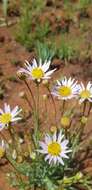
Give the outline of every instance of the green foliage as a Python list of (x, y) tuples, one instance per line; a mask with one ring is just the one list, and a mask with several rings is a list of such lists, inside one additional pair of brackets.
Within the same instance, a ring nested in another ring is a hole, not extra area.
[[(21, 15), (18, 28), (17, 30), (18, 30), (16, 34), (16, 40), (18, 41), (23, 45), (30, 51), (31, 51), (33, 47), (34, 49), (35, 43), (35, 42), (37, 39), (42, 41), (45, 36), (49, 33), (50, 29), (49, 23), (48, 21), (43, 24), (45, 25), (41, 25), (39, 28), (40, 23), (38, 22), (36, 23), (36, 27), (34, 28), (33, 20), (36, 21), (37, 21), (38, 16), (43, 9), (44, 7), (44, 2), (41, 0), (32, 1), (28, 0), (28, 1), (23, 0), (21, 3)], [(33, 31), (34, 29), (34, 33)]]
[[(88, 190), (91, 190), (92, 180), (91, 182), (92, 179), (90, 177), (86, 176), (87, 177), (83, 176), (80, 172), (71, 177), (66, 177), (59, 181), (60, 187), (68, 190), (70, 187), (70, 190), (71, 190), (75, 189), (73, 190), (79, 189), (78, 186), (82, 187), (80, 186), (84, 185), (82, 186)], [(76, 183), (76, 187), (75, 185)]]
[(85, 7), (86, 9), (88, 5), (92, 3), (92, 0), (79, 0), (79, 5), (78, 3), (79, 8), (84, 9)]
[(63, 174), (63, 167), (59, 167), (58, 165), (56, 166), (51, 166), (46, 162), (42, 159), (44, 158), (39, 157), (39, 159), (37, 159), (30, 163), (29, 164), (26, 162), (19, 164), (15, 161), (8, 155), (8, 159), (16, 169), (16, 171), (23, 175), (28, 176), (29, 180), (29, 186), (32, 187), (30, 186), (34, 185), (38, 187), (43, 187), (41, 186), (45, 187), (44, 186), (48, 187), (48, 190), (52, 189), (52, 190), (56, 188), (56, 184), (55, 184), (57, 179), (59, 179)]
[(64, 169), (64, 167), (60, 167), (59, 165), (49, 165), (47, 161), (46, 163), (43, 158), (39, 156), (38, 159), (36, 159), (30, 162), (29, 164), (25, 162), (20, 164), (15, 162), (8, 154), (8, 158), (18, 173), (28, 177), (26, 181), (25, 181), (20, 177), (17, 178), (17, 173), (12, 172), (12, 173), (8, 175), (8, 178), (10, 182), (13, 187), (18, 187), (19, 190), (26, 190), (34, 186), (40, 188), (44, 188), (47, 190), (58, 190), (62, 188), (68, 190), (76, 190), (75, 185), (80, 185), (84, 187), (88, 190), (92, 190), (91, 189), (92, 184), (91, 177), (87, 176), (85, 176), (80, 172), (78, 172), (74, 174), (72, 172), (71, 176), (68, 176), (67, 170)]
[(46, 60), (47, 60), (47, 61), (52, 59), (55, 55), (56, 53), (56, 49), (50, 45), (46, 43), (42, 43), (38, 41), (36, 45), (36, 53), (39, 59), (39, 56), (41, 58), (43, 62)]
[(74, 48), (73, 49), (72, 45), (69, 45), (69, 43), (65, 42), (66, 41), (62, 39), (61, 44), (58, 50), (58, 57), (63, 60), (65, 61), (69, 61), (76, 57), (76, 52)]
[(3, 11), (5, 19), (6, 19), (7, 15), (8, 5), (8, 0), (3, 0)]
[[(48, 21), (47, 21), (43, 24), (38, 23), (36, 26), (35, 33), (36, 39), (40, 40), (38, 41), (43, 41), (45, 37), (49, 34), (50, 30), (50, 25)], [(40, 24), (40, 28), (39, 26)]]
[(29, 184), (26, 180), (26, 183), (23, 179), (22, 181), (22, 178), (18, 177), (16, 174), (16, 172), (12, 172), (7, 174), (7, 179), (9, 183), (11, 186), (12, 187), (17, 187), (18, 189), (19, 190), (28, 190), (29, 188)]
[(70, 136), (72, 147), (72, 153), (71, 156), (73, 160), (76, 156), (77, 151), (78, 152), (80, 148), (81, 138), (83, 130), (81, 127), (79, 130), (79, 133), (78, 131), (76, 135), (76, 132)]
[(26, 161), (22, 163), (20, 163), (20, 164), (15, 161), (11, 156), (12, 155), (7, 154), (7, 158), (12, 165), (16, 170), (18, 172), (23, 175), (28, 176), (30, 172), (30, 167), (29, 163), (26, 162)]
[[(18, 173), (19, 176), (23, 175), (27, 177), (27, 180), (24, 181), (20, 178), (17, 179), (17, 178), (13, 176), (16, 174), (12, 174), (12, 176), (10, 176), (10, 179), (14, 177), (14, 179), (15, 180), (11, 180), (13, 186), (18, 187), (19, 190), (26, 190), (33, 187), (34, 186), (40, 188), (44, 188), (47, 190), (61, 190), (61, 188), (65, 190), (77, 190), (75, 187), (75, 185), (80, 185), (88, 190), (91, 190), (92, 183), (91, 181), (91, 177), (83, 175), (78, 169), (77, 167), (79, 162), (76, 158), (76, 153), (78, 153), (80, 149), (81, 138), (83, 130), (79, 130), (79, 131), (77, 134), (73, 132), (74, 136), (73, 134), (71, 137), (69, 133), (70, 148), (72, 149), (72, 152), (70, 156), (70, 159), (66, 161), (65, 159), (64, 163), (65, 165), (60, 167), (59, 163), (55, 165), (51, 164), (49, 166), (49, 163), (45, 161), (43, 156), (42, 156), (37, 153), (35, 159), (27, 161), (25, 161), (22, 163), (18, 163), (10, 156), (12, 155), (7, 154), (7, 158), (12, 165), (15, 169), (16, 173)], [(76, 167), (74, 168), (73, 162), (75, 162), (76, 160)]]
[(16, 38), (18, 42), (19, 41), (23, 46), (24, 44), (26, 48), (32, 47), (32, 37), (30, 35), (31, 28), (32, 18), (31, 8), (29, 2), (30, 1), (23, 1), (21, 5), (21, 15), (19, 23), (18, 30), (16, 34)]
[(34, 0), (36, 1), (32, 0), (31, 1), (30, 3), (32, 4), (32, 10), (35, 10), (37, 12), (35, 13), (40, 13), (40, 11), (42, 11), (44, 9), (45, 5), (45, 1), (41, 0)]

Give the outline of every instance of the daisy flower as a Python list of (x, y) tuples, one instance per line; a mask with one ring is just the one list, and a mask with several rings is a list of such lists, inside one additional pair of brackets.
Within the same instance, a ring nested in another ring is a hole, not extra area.
[(25, 64), (25, 68), (26, 69), (22, 68), (18, 71), (21, 73), (23, 73), (29, 77), (29, 79), (33, 80), (37, 80), (35, 81), (39, 82), (44, 79), (48, 79), (52, 76), (50, 75), (57, 69), (55, 69), (48, 71), (51, 63), (50, 59), (49, 61), (46, 60), (43, 64), (41, 59), (40, 59), (38, 64), (37, 62), (34, 58), (31, 65), (27, 60)]
[(79, 102), (80, 104), (86, 100), (89, 100), (87, 101), (92, 102), (92, 83), (90, 82), (88, 82), (87, 86), (86, 84), (86, 88), (82, 82), (81, 82), (80, 86), (79, 97)]
[(4, 141), (3, 139), (0, 143), (0, 158), (2, 158), (4, 156), (5, 152), (6, 146), (4, 142)]
[(51, 93), (55, 96), (59, 97), (58, 98), (58, 99), (62, 99), (65, 100), (70, 99), (77, 96), (79, 91), (79, 84), (78, 86), (77, 81), (74, 81), (76, 80), (71, 78), (71, 76), (68, 80), (65, 76), (62, 80), (57, 80), (57, 83), (54, 87)]
[(65, 139), (66, 140), (61, 140), (64, 138), (64, 134), (63, 136), (61, 130), (58, 135), (56, 132), (52, 135), (54, 136), (51, 136), (47, 134), (45, 137), (45, 141), (43, 142), (39, 142), (41, 149), (38, 150), (38, 152), (39, 152), (46, 155), (45, 157), (45, 161), (47, 161), (48, 159), (49, 163), (49, 164), (54, 163), (54, 164), (59, 163), (62, 165), (64, 165), (64, 162), (62, 158), (64, 158), (68, 159), (69, 157), (68, 158), (67, 153), (71, 152), (71, 150), (69, 150), (67, 146), (69, 142), (69, 141)]
[(22, 118), (18, 116), (19, 114), (19, 113), (23, 110), (18, 108), (20, 107), (16, 106), (13, 110), (11, 110), (10, 105), (9, 106), (6, 102), (4, 105), (4, 110), (0, 109), (0, 129), (1, 131), (4, 127), (9, 125), (9, 123), (14, 122), (21, 119)]

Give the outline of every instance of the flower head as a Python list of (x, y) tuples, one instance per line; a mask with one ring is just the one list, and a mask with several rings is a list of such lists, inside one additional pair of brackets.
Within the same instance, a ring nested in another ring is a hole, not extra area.
[(87, 101), (92, 102), (92, 86), (91, 82), (88, 82), (87, 86), (85, 87), (83, 83), (80, 84), (79, 97), (79, 103), (81, 103), (85, 101), (85, 100), (89, 100)]
[(45, 79), (49, 79), (51, 74), (57, 69), (54, 69), (50, 71), (48, 71), (51, 63), (50, 59), (49, 61), (46, 60), (43, 64), (41, 58), (38, 64), (37, 62), (34, 58), (31, 65), (27, 60), (25, 64), (25, 69), (23, 68), (20, 69), (19, 72), (24, 74), (28, 76), (29, 78), (29, 79), (37, 81), (37, 82), (41, 82), (41, 80)]
[(68, 116), (63, 116), (61, 119), (61, 124), (63, 128), (68, 128), (71, 122), (71, 118)]
[(47, 134), (45, 137), (45, 142), (41, 142), (39, 143), (41, 148), (40, 150), (37, 150), (41, 153), (46, 155), (45, 157), (45, 161), (47, 161), (48, 160), (50, 165), (50, 163), (52, 163), (56, 164), (57, 163), (61, 163), (59, 164), (64, 165), (64, 162), (62, 158), (70, 158), (67, 155), (67, 153), (71, 152), (71, 150), (69, 150), (67, 146), (69, 142), (69, 141), (65, 139), (66, 140), (61, 140), (64, 138), (64, 134), (63, 136), (61, 130), (58, 135), (56, 132), (52, 135), (54, 136), (51, 136)]
[(17, 115), (23, 110), (19, 109), (19, 107), (17, 106), (12, 110), (11, 111), (10, 105), (9, 105), (5, 103), (4, 106), (4, 112), (1, 108), (0, 111), (0, 129), (1, 131), (4, 127), (9, 125), (9, 123), (14, 122), (21, 119), (22, 118)]
[(5, 144), (3, 139), (0, 143), (0, 158), (2, 158), (4, 156), (5, 152)]
[(76, 80), (71, 78), (71, 76), (68, 80), (65, 76), (62, 80), (57, 80), (57, 83), (54, 87), (52, 91), (52, 93), (53, 95), (59, 97), (57, 98), (65, 100), (70, 99), (77, 96), (79, 91), (79, 84), (78, 86), (77, 81), (74, 81)]

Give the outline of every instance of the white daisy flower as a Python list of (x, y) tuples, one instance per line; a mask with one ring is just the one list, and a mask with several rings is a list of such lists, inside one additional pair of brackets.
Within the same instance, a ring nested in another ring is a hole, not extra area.
[(51, 63), (50, 59), (49, 61), (46, 60), (43, 64), (41, 59), (40, 59), (38, 64), (37, 62), (34, 58), (31, 65), (27, 60), (25, 64), (25, 68), (26, 69), (22, 68), (18, 71), (21, 73), (27, 74), (26, 75), (30, 78), (28, 79), (35, 80), (38, 82), (39, 82), (44, 79), (48, 79), (52, 76), (50, 75), (57, 69), (54, 69), (50, 71), (48, 71)]
[(3, 139), (0, 143), (0, 158), (2, 158), (4, 156), (6, 147), (4, 140)]
[(57, 83), (54, 87), (51, 93), (55, 96), (59, 97), (58, 98), (58, 99), (62, 99), (65, 100), (73, 98), (73, 97), (77, 97), (77, 96), (79, 92), (79, 88), (80, 86), (76, 83), (78, 82), (74, 80), (76, 79), (72, 79), (71, 76), (68, 80), (65, 76), (62, 80), (57, 80)]
[(9, 123), (14, 122), (21, 119), (22, 118), (18, 116), (19, 114), (19, 113), (23, 110), (18, 108), (20, 107), (16, 106), (13, 110), (11, 110), (10, 105), (9, 105), (5, 103), (4, 106), (4, 112), (1, 108), (0, 111), (0, 129), (1, 131), (4, 127), (9, 125)]
[(79, 97), (79, 102), (80, 104), (86, 100), (89, 100), (87, 101), (92, 102), (92, 83), (89, 81), (87, 85), (86, 84), (86, 88), (82, 82), (81, 82), (80, 86)]
[(68, 146), (69, 141), (65, 139), (66, 140), (63, 140), (64, 136), (64, 134), (63, 136), (61, 130), (58, 135), (56, 132), (55, 132), (53, 136), (51, 136), (47, 134), (45, 137), (45, 142), (39, 142), (41, 149), (37, 151), (39, 152), (46, 155), (45, 157), (45, 161), (47, 161), (48, 159), (49, 163), (49, 164), (54, 163), (54, 164), (59, 163), (62, 165), (64, 165), (64, 162), (62, 158), (64, 158), (68, 159), (69, 157), (68, 158), (67, 153), (71, 152), (71, 150), (69, 150), (67, 144)]

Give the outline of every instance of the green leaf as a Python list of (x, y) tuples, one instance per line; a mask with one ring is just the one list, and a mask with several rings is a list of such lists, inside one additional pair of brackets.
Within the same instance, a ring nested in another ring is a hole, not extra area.
[(48, 190), (56, 190), (57, 188), (57, 187), (47, 176), (44, 180), (44, 183), (47, 189)]
[(15, 170), (24, 175), (27, 176), (29, 175), (31, 168), (30, 170), (30, 166), (25, 160), (24, 162), (19, 164), (19, 162), (18, 164), (15, 160), (14, 161), (10, 155), (7, 155), (7, 158), (11, 164), (15, 169)]

